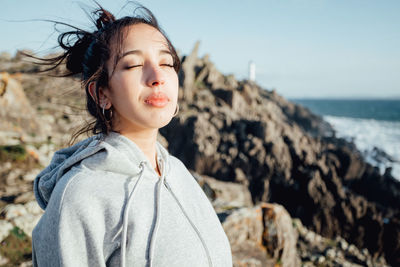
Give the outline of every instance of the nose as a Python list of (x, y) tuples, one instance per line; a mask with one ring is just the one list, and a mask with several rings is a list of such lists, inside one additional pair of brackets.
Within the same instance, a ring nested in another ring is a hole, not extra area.
[(161, 67), (157, 65), (159, 64), (149, 63), (146, 68), (146, 82), (147, 86), (152, 87), (156, 87), (161, 85), (165, 83), (165, 78), (161, 68)]

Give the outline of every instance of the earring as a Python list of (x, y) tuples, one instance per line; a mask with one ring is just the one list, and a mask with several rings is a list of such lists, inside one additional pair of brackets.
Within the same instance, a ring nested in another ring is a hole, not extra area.
[[(106, 121), (111, 121), (113, 115), (112, 108), (105, 110), (105, 108), (107, 104), (108, 103), (104, 103), (102, 106), (102, 112), (103, 116)], [(106, 118), (105, 111), (108, 111), (109, 113), (109, 119)]]
[(105, 107), (107, 104), (108, 103), (104, 103), (102, 107), (102, 113), (105, 118)]
[(174, 118), (178, 113), (179, 111), (179, 104), (177, 104), (176, 109), (173, 115)]

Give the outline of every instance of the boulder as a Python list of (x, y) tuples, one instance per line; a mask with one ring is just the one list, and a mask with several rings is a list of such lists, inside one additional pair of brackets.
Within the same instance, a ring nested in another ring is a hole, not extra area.
[(283, 206), (275, 204), (265, 203), (261, 205), (263, 217), (264, 230), (263, 233), (263, 243), (267, 250), (267, 252), (275, 261), (280, 262), (282, 267), (300, 266), (300, 260), (296, 248), (297, 239), (298, 237), (296, 232), (293, 227), (292, 220), (290, 216)]
[(227, 217), (223, 224), (232, 248), (234, 266), (274, 266), (279, 263), (282, 266), (300, 266), (300, 261), (296, 251), (297, 234), (292, 225), (292, 221), (289, 215), (282, 206), (271, 204), (263, 203), (253, 208), (244, 208), (236, 210)]
[(9, 234), (9, 232), (13, 229), (13, 225), (9, 222), (5, 220), (0, 220), (0, 242), (2, 242)]
[(37, 118), (35, 110), (33, 109), (22, 88), (21, 84), (8, 73), (2, 72), (4, 73), (0, 73), (0, 131), (19, 133), (19, 136), (23, 136), (24, 133), (35, 134), (41, 135), (42, 131), (40, 126), (40, 122)]
[(192, 173), (199, 183), (203, 190), (207, 195), (212, 203), (214, 208), (218, 212), (223, 212), (227, 210), (235, 209), (245, 207), (249, 207), (253, 206), (250, 193), (246, 185), (230, 182), (223, 182), (211, 177), (200, 175), (196, 173)]
[(28, 235), (31, 239), (32, 237), (32, 232), (34, 228), (39, 221), (42, 215), (41, 214), (37, 215), (31, 214), (27, 214), (25, 215), (16, 217), (12, 219), (12, 223), (20, 229), (24, 231), (24, 233)]
[(20, 204), (9, 204), (4, 208), (5, 218), (5, 219), (10, 220), (14, 218), (26, 215), (28, 213), (24, 205)]

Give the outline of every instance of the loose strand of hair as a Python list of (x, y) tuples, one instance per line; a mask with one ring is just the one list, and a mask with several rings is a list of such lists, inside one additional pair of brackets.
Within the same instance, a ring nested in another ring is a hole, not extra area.
[(89, 133), (93, 131), (94, 127), (97, 122), (96, 120), (92, 120), (92, 121), (86, 124), (82, 127), (80, 128), (75, 132), (73, 134), (70, 139), (68, 143), (68, 146), (72, 146), (77, 140), (81, 135), (86, 134), (89, 136)]

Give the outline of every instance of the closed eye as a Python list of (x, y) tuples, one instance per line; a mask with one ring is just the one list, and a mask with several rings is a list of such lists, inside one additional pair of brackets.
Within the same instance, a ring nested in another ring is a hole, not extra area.
[(125, 69), (130, 69), (143, 66), (144, 65), (132, 65), (125, 67)]
[(174, 67), (174, 65), (172, 64), (161, 64), (161, 66)]

